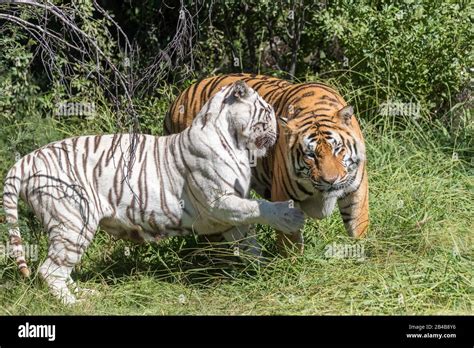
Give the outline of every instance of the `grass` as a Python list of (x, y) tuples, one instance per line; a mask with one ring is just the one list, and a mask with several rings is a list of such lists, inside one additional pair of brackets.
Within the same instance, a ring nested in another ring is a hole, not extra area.
[[(458, 149), (446, 146), (439, 131), (408, 121), (404, 127), (398, 127), (386, 120), (381, 124), (366, 121), (363, 125), (368, 151), (369, 168), (371, 228), (366, 238), (357, 242), (347, 237), (338, 211), (326, 220), (307, 222), (304, 232), (307, 244), (304, 255), (286, 259), (275, 255), (272, 230), (259, 226), (259, 237), (270, 260), (268, 266), (258, 269), (238, 263), (225, 262), (207, 247), (200, 248), (194, 237), (169, 240), (160, 245), (137, 246), (123, 241), (114, 241), (103, 232), (99, 233), (74, 275), (81, 286), (98, 290), (100, 294), (77, 306), (65, 307), (53, 298), (42, 283), (34, 277), (30, 280), (22, 280), (15, 264), (8, 258), (0, 259), (0, 315), (30, 314), (179, 314), (272, 315), (281, 314), (323, 315), (332, 314), (402, 314), (473, 314), (473, 201), (473, 163), (451, 155)], [(36, 219), (22, 207), (20, 224), (25, 243), (39, 243), (40, 260), (29, 263), (33, 270), (37, 269), (46, 251), (46, 240)], [(358, 245), (364, 251), (364, 259), (326, 257), (329, 245)], [(6, 243), (6, 226), (0, 223), (0, 242)], [(0, 156), (5, 163), (12, 163), (4, 151)], [(76, 129), (77, 133), (87, 133), (96, 128)]]

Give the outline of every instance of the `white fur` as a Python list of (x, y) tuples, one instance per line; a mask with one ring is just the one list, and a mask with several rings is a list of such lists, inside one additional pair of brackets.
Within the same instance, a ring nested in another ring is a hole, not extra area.
[[(181, 133), (165, 137), (138, 134), (133, 165), (128, 160), (128, 151), (133, 139), (131, 135), (85, 136), (52, 143), (24, 157), (9, 171), (4, 198), (8, 223), (17, 223), (16, 207), (18, 194), (27, 201), (48, 232), (50, 241), (48, 257), (39, 270), (54, 294), (67, 303), (74, 303), (76, 299), (66, 285), (74, 285), (69, 275), (92, 240), (98, 226), (117, 237), (135, 239), (142, 241), (158, 241), (169, 236), (193, 233), (204, 235), (220, 233), (229, 241), (244, 240), (241, 244), (243, 249), (258, 255), (260, 251), (254, 236), (246, 238), (250, 223), (268, 224), (283, 232), (291, 233), (300, 229), (304, 221), (303, 212), (289, 207), (289, 203), (249, 199), (251, 171), (247, 148), (253, 149), (261, 157), (275, 141), (276, 122), (273, 110), (256, 92), (241, 84), (227, 87), (210, 99), (189, 128)], [(271, 139), (264, 148), (257, 146), (260, 139)], [(9, 232), (19, 236), (18, 230), (12, 227)], [(20, 246), (18, 260), (24, 260)]]

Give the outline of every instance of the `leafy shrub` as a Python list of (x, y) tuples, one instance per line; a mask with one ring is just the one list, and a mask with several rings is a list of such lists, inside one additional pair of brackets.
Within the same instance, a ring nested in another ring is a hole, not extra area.
[(308, 38), (333, 38), (324, 42), (324, 49), (330, 53), (333, 40), (337, 41), (348, 61), (347, 67), (334, 59), (334, 54), (326, 56), (320, 64), (320, 72), (336, 69), (347, 68), (351, 70), (350, 78), (356, 86), (378, 85), (388, 87), (383, 90), (387, 93), (380, 98), (412, 100), (420, 102), (423, 108), (438, 114), (450, 110), (456, 102), (468, 100), (460, 94), (469, 87), (469, 69), (473, 62), (472, 41), (473, 37), (471, 5), (464, 3), (409, 0), (395, 4), (388, 2), (375, 5), (371, 2), (338, 1), (319, 14), (315, 14), (316, 30), (308, 29)]

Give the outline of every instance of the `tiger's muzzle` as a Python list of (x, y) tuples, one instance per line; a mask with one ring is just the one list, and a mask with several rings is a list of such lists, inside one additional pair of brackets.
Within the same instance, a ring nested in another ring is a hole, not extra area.
[(276, 133), (272, 132), (268, 132), (265, 134), (261, 135), (256, 138), (255, 143), (256, 148), (260, 149), (264, 149), (272, 147), (276, 142), (277, 136), (276, 138)]

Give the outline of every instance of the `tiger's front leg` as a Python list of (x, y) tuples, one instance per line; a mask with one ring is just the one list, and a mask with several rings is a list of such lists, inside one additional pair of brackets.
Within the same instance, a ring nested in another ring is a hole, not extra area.
[[(277, 244), (277, 248), (279, 252), (283, 255), (288, 255), (290, 252), (303, 253), (304, 249), (304, 242), (302, 230), (304, 226), (304, 221), (302, 226), (291, 233), (286, 233), (277, 229), (276, 232)], [(271, 201), (286, 201), (291, 198), (285, 193), (279, 190), (278, 189), (278, 185), (272, 185)]]
[(298, 230), (289, 234), (278, 230), (275, 231), (276, 233), (277, 248), (280, 253), (285, 256), (292, 252), (296, 252), (297, 253), (302, 254), (304, 250), (304, 241), (302, 228)]
[(283, 233), (290, 234), (302, 228), (304, 224), (304, 213), (299, 209), (290, 206), (289, 202), (270, 202), (263, 200), (244, 199), (231, 194), (227, 194), (208, 203), (211, 207), (210, 212), (212, 217), (230, 225), (239, 226), (243, 225), (264, 224), (270, 225)]
[(338, 205), (346, 230), (351, 237), (358, 238), (362, 237), (367, 231), (369, 223), (368, 188), (368, 181), (366, 168), (363, 173), (363, 177), (358, 189), (345, 197), (338, 200)]

